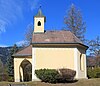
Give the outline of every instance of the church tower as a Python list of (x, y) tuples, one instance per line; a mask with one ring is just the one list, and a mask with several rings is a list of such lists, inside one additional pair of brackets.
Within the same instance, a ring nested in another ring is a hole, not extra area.
[(46, 22), (46, 18), (42, 13), (41, 7), (40, 7), (36, 16), (34, 16), (34, 33), (44, 33), (44, 23)]

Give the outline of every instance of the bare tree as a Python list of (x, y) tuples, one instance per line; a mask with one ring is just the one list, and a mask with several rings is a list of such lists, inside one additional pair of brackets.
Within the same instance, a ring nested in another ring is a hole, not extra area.
[(27, 29), (25, 33), (25, 38), (28, 42), (30, 44), (32, 39), (33, 31), (33, 24), (29, 24), (27, 27)]
[(80, 10), (77, 9), (73, 3), (70, 8), (67, 13), (67, 14), (64, 18), (64, 22), (66, 25), (68, 30), (69, 30), (75, 35), (83, 42), (85, 41), (84, 33), (86, 32), (86, 27), (85, 22), (83, 22), (82, 16)]
[(100, 67), (100, 56), (96, 56), (95, 61), (96, 59), (96, 66), (99, 67)]
[(96, 62), (95, 58), (90, 57), (88, 58), (87, 59), (87, 67), (95, 67), (96, 66)]
[(90, 56), (94, 56), (95, 58), (95, 63), (96, 61), (95, 66), (100, 67), (100, 37), (98, 36), (94, 39), (89, 41), (89, 48)]
[(90, 40), (89, 43), (89, 49), (90, 55), (94, 56), (97, 57), (95, 56), (100, 56), (100, 37), (98, 35), (94, 40)]

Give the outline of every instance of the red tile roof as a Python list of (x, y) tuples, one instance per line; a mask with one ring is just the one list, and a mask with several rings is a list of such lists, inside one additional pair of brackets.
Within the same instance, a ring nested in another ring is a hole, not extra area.
[[(48, 31), (44, 33), (33, 33), (32, 43), (34, 44), (35, 43), (41, 43), (39, 44), (46, 43), (60, 43), (58, 44), (62, 43), (60, 44), (64, 43), (68, 43), (71, 44), (72, 43), (76, 43), (77, 44), (78, 43), (83, 45), (84, 46), (85, 46), (74, 34), (69, 31), (65, 31), (63, 30), (61, 31)], [(14, 56), (32, 56), (32, 45), (31, 45), (27, 47), (13, 55)]]
[(32, 43), (82, 43), (74, 34), (69, 31), (66, 31), (62, 30), (60, 31), (48, 31), (44, 33), (33, 33)]
[(21, 50), (14, 54), (12, 55), (15, 56), (32, 56), (32, 45), (29, 46)]

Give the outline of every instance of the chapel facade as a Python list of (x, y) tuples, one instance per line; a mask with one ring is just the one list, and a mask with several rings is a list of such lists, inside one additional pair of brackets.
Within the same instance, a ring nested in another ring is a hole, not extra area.
[(35, 17), (34, 15), (34, 29), (33, 33), (32, 42), (29, 46), (20, 51), (19, 51), (13, 55), (14, 57), (14, 76), (15, 82), (28, 81), (40, 80), (36, 77), (35, 72), (35, 70), (40, 69), (45, 69), (43, 68), (50, 69), (54, 69), (65, 68), (72, 69), (76, 71), (76, 75), (75, 78), (80, 79), (85, 79), (87, 78), (86, 57), (86, 51), (88, 48), (88, 46), (84, 45), (74, 34), (69, 31), (62, 30), (60, 31), (45, 31), (44, 26), (45, 26), (46, 18), (42, 13), (41, 9), (39, 9), (38, 13)]

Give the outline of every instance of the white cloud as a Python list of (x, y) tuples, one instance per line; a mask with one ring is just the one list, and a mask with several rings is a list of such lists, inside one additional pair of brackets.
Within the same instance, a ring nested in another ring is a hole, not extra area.
[(5, 21), (0, 20), (0, 33), (2, 32), (6, 32), (5, 31), (7, 25)]
[(22, 19), (23, 17), (23, 13), (21, 8), (16, 1), (17, 0), (0, 0), (0, 32), (5, 32), (8, 25), (12, 25), (17, 21), (17, 17), (18, 18)]
[(0, 33), (3, 32), (5, 32), (8, 25), (12, 25), (16, 23), (18, 21), (20, 20), (18, 19), (23, 19), (24, 15), (24, 11), (31, 10), (35, 9), (36, 8), (38, 3), (40, 0), (0, 0)]
[(23, 41), (16, 42), (16, 45), (20, 46), (25, 45), (29, 44), (27, 43), (29, 42), (25, 40), (21, 40)]

